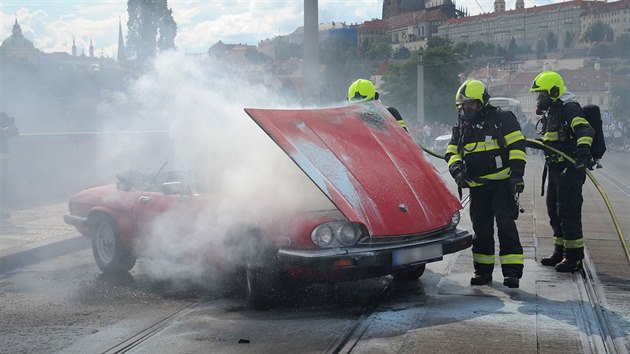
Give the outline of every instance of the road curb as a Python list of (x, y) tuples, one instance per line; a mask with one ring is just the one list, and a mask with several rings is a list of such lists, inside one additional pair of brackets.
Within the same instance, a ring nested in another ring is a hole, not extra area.
[(64, 240), (51, 242), (34, 247), (22, 250), (18, 250), (10, 254), (4, 255), (0, 254), (0, 274), (6, 273), (19, 267), (30, 265), (52, 258), (90, 247), (90, 243), (89, 239), (83, 236), (75, 236)]

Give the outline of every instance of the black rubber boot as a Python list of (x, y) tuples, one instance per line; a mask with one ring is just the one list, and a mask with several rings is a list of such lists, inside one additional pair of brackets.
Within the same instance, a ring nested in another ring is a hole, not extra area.
[(519, 278), (515, 277), (507, 276), (504, 278), (503, 285), (504, 285), (510, 288), (519, 288)]
[(556, 245), (553, 253), (550, 257), (542, 258), (541, 261), (542, 265), (549, 266), (555, 266), (563, 260), (564, 248), (565, 247), (561, 246)]
[(571, 272), (571, 273), (582, 270), (583, 265), (581, 260), (564, 258), (561, 262), (555, 265), (555, 268), (557, 272)]
[(492, 274), (488, 273), (479, 273), (481, 274), (476, 274), (472, 277), (470, 281), (471, 285), (484, 285), (488, 284), (492, 282)]

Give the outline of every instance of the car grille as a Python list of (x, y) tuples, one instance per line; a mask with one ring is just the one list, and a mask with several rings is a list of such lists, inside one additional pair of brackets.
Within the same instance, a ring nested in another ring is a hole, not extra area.
[(360, 247), (363, 246), (386, 245), (393, 245), (418, 241), (425, 239), (434, 237), (439, 235), (443, 233), (446, 228), (445, 228), (427, 233), (409, 235), (393, 236), (375, 236), (373, 237), (367, 236), (359, 240), (356, 245)]

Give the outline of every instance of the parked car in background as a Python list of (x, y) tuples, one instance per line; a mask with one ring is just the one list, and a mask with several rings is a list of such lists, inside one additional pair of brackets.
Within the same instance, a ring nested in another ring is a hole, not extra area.
[[(329, 208), (313, 207), (261, 221), (243, 220), (229, 227), (223, 236), (210, 232), (206, 235), (208, 247), (197, 247), (183, 257), (201, 257), (230, 275), (236, 272), (242, 275), (248, 300), (254, 307), (264, 307), (283, 294), (279, 291), (287, 279), (311, 282), (335, 282), (391, 275), (398, 281), (413, 281), (423, 275), (427, 263), (441, 260), (445, 254), (458, 252), (471, 246), (472, 234), (466, 230), (457, 228), (460, 218), (461, 203), (448, 190), (431, 164), (427, 162), (410, 136), (389, 117), (387, 111), (378, 101), (337, 108), (302, 110), (279, 110), (245, 109), (249, 115), (304, 172), (330, 202)], [(170, 172), (150, 175), (127, 173), (119, 175), (118, 183), (85, 189), (71, 198), (65, 221), (90, 238), (96, 263), (102, 272), (115, 274), (129, 271), (143, 254), (142, 244), (157, 242), (150, 226), (164, 214), (175, 213), (179, 227), (171, 234), (178, 244), (185, 244), (196, 215), (220, 205), (209, 195), (193, 194), (181, 174)]]

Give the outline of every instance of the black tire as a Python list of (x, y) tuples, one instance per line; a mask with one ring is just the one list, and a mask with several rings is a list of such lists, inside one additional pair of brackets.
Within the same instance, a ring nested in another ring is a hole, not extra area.
[(136, 260), (125, 248), (120, 239), (120, 234), (117, 226), (111, 217), (106, 214), (100, 213), (95, 215), (89, 220), (93, 254), (96, 262), (100, 270), (105, 274), (116, 274), (125, 273), (132, 269), (135, 264)]
[(283, 293), (283, 282), (281, 281), (282, 275), (276, 256), (276, 252), (270, 245), (265, 243), (263, 237), (259, 231), (253, 230), (245, 235), (243, 242), (246, 250), (245, 265), (245, 298), (251, 308), (258, 309), (267, 309), (273, 306), (280, 298)]
[(396, 282), (407, 282), (414, 281), (421, 277), (424, 273), (426, 268), (426, 263), (415, 267), (393, 271), (392, 274), (393, 277)]

